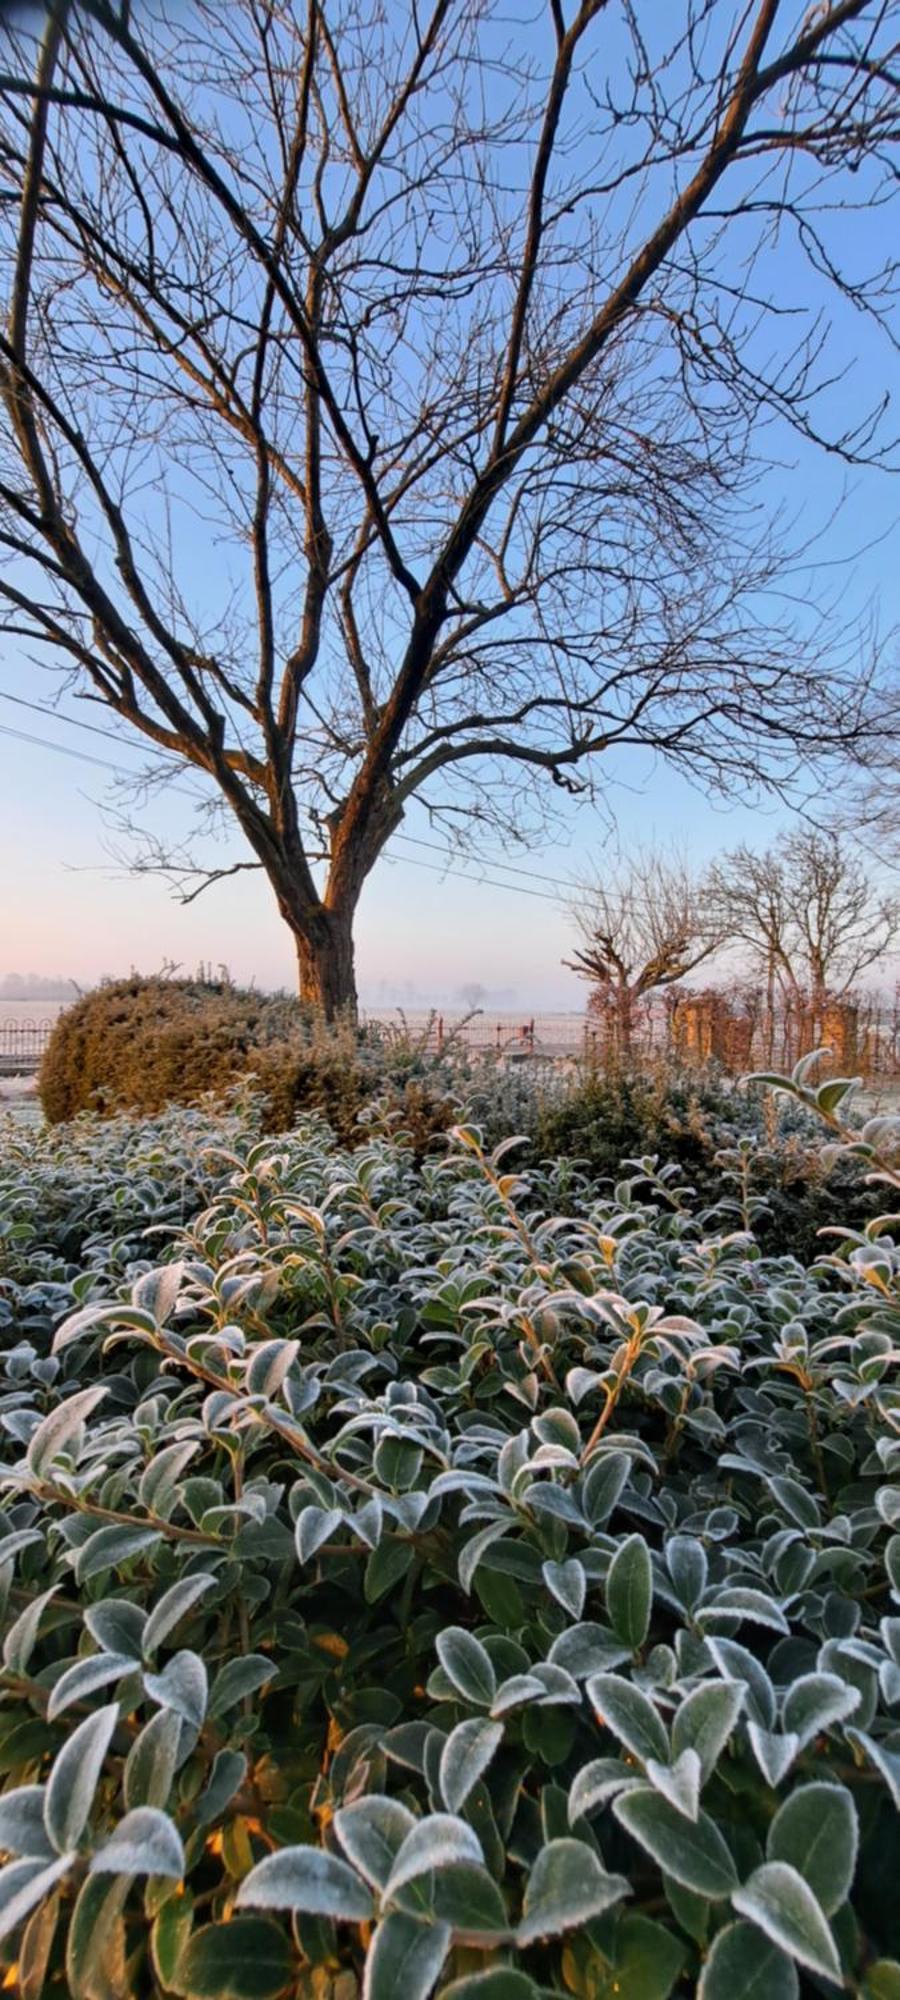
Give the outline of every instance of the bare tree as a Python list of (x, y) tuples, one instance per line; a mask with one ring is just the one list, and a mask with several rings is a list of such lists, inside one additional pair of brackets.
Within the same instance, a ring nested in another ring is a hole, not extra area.
[(591, 1005), (607, 1024), (613, 1046), (622, 1057), (630, 1053), (639, 1010), (650, 994), (676, 985), (719, 947), (723, 934), (711, 903), (706, 878), (692, 871), (683, 859), (652, 850), (635, 853), (621, 869), (600, 873), (589, 883), (571, 908), (583, 945), (566, 964), (592, 983)]
[[(301, 990), (331, 1010), (354, 1001), (353, 917), (364, 880), (415, 798), (454, 835), (528, 832), (544, 799), (591, 788), (609, 750), (643, 744), (714, 785), (786, 781), (820, 753), (862, 746), (872, 725), (850, 647), (791, 613), (772, 589), (790, 555), (758, 504), (767, 426), (788, 425), (852, 462), (884, 455), (880, 402), (828, 431), (827, 327), (809, 300), (808, 270), (849, 309), (888, 324), (896, 273), (886, 264), (866, 275), (834, 218), (843, 203), (869, 211), (894, 193), (900, 116), (888, 0), (679, 0), (649, 11), (623, 0), (554, 0), (512, 30), (487, 0), (432, 0), (424, 12), (362, 0), (228, 0), (230, 4), (54, 0), (44, 18), (7, 10), (0, 173), (0, 250), (7, 276), (0, 387), (6, 422), (0, 464), (4, 626), (160, 753), (205, 775), (246, 839), (297, 945)], [(784, 296), (784, 244), (792, 238), (799, 297)]]
[(712, 894), (721, 927), (742, 944), (766, 979), (770, 1020), (779, 990), (799, 1014), (808, 1009), (813, 1033), (820, 1033), (826, 1001), (846, 997), (865, 972), (881, 960), (900, 936), (900, 898), (883, 892), (867, 874), (849, 838), (833, 831), (800, 825), (775, 847), (758, 854), (741, 845), (712, 869)]

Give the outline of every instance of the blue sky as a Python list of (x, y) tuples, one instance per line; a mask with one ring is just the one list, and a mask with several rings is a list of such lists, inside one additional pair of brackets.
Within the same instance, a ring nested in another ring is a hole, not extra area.
[[(443, 864), (441, 854), (406, 840), (393, 844), (364, 889), (357, 922), (357, 959), (361, 997), (371, 1003), (454, 1004), (466, 983), (479, 982), (502, 1009), (581, 1007), (585, 987), (560, 964), (573, 940), (561, 882), (615, 861), (617, 851), (637, 842), (675, 845), (699, 863), (743, 839), (762, 847), (774, 838), (786, 812), (772, 799), (753, 804), (706, 797), (657, 759), (632, 751), (607, 764), (606, 808), (569, 809), (555, 837), (533, 853), (486, 851), (482, 882), (472, 862)], [(125, 877), (111, 860), (102, 808), (113, 796), (110, 771), (5, 734), (0, 735), (0, 851), (5, 856), (0, 973), (26, 969), (88, 981), (101, 974), (154, 969), (168, 958), (192, 968), (200, 959), (229, 965), (232, 975), (267, 987), (294, 983), (292, 948), (261, 874), (243, 874), (215, 886), (186, 908), (160, 879)], [(795, 464), (778, 475), (784, 496), (808, 528), (818, 528), (837, 507), (818, 549), (821, 589), (830, 596), (838, 584), (842, 616), (877, 605), (882, 630), (900, 621), (900, 572), (895, 511), (900, 503), (896, 480), (874, 471), (847, 472), (829, 459), (795, 451)], [(0, 691), (48, 705), (44, 717), (0, 698), (0, 725), (139, 771), (143, 746), (122, 736), (119, 746), (66, 723), (48, 706), (58, 691), (55, 677), (16, 654), (8, 642), (0, 667)], [(182, 788), (199, 782), (173, 773), (173, 785), (145, 811), (145, 822), (176, 838), (189, 833), (195, 807)], [(103, 710), (67, 699), (63, 712), (102, 729), (113, 725)], [(441, 847), (441, 835), (413, 810), (403, 833)], [(223, 837), (214, 850), (217, 866), (245, 857), (238, 837)], [(535, 872), (533, 877), (503, 873), (503, 864)]]
[[(699, 864), (742, 839), (763, 847), (774, 837), (784, 813), (775, 803), (707, 799), (659, 761), (633, 751), (606, 763), (604, 808), (568, 808), (552, 838), (531, 855), (486, 850), (482, 882), (471, 862), (442, 869), (440, 854), (413, 842), (442, 840), (415, 809), (364, 890), (357, 923), (357, 964), (362, 999), (451, 1004), (466, 984), (481, 983), (498, 1006), (520, 1009), (581, 1006), (585, 988), (560, 964), (573, 939), (561, 883), (601, 867), (636, 841), (676, 846)], [(48, 748), (0, 733), (0, 848), (5, 860), (0, 933), (0, 974), (14, 970), (70, 974), (82, 982), (135, 965), (149, 971), (168, 958), (191, 968), (200, 960), (227, 964), (234, 976), (268, 986), (294, 983), (293, 951), (261, 874), (246, 874), (223, 882), (185, 909), (159, 879), (126, 877), (111, 862), (101, 808), (112, 774)], [(797, 574), (797, 595), (835, 602), (835, 622), (874, 607), (883, 633), (900, 620), (900, 564), (896, 548), (900, 493), (896, 480), (871, 470), (855, 473), (777, 428), (768, 442), (777, 465), (758, 496), (787, 516), (794, 541), (816, 536), (817, 567)], [(139, 770), (142, 745), (123, 736), (120, 748), (49, 713), (43, 717), (2, 697), (49, 704), (59, 686), (52, 673), (36, 669), (8, 640), (0, 659), (0, 729), (16, 730)], [(832, 416), (894, 386), (883, 376), (890, 349), (859, 316), (839, 310), (831, 359), (851, 377), (831, 391)], [(194, 806), (182, 788), (200, 783), (173, 775), (173, 786), (146, 810), (146, 823), (176, 842), (190, 834)], [(851, 257), (877, 248), (884, 218), (853, 215), (837, 225), (837, 245)], [(66, 698), (62, 712), (105, 728), (114, 726), (102, 709)], [(236, 836), (222, 835), (212, 859), (225, 868), (246, 853)], [(797, 289), (787, 247), (766, 267), (777, 281), (779, 257)], [(533, 877), (509, 874), (499, 887), (504, 864), (533, 871)]]

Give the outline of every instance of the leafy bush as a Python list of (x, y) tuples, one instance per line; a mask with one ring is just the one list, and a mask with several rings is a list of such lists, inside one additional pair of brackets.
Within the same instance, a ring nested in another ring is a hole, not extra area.
[[(350, 2000), (361, 1980), (366, 2000), (529, 2000), (552, 1993), (640, 2000), (848, 1990), (872, 2000), (898, 1991), (900, 1820), (900, 1398), (893, 1384), (900, 1299), (900, 1250), (884, 1225), (849, 1233), (812, 1267), (763, 1255), (750, 1232), (679, 1195), (677, 1170), (627, 1177), (600, 1199), (583, 1182), (575, 1215), (557, 1209), (573, 1168), (519, 1172), (462, 1127), (448, 1156), (417, 1165), (409, 1143), (378, 1137), (349, 1154), (319, 1125), (271, 1143), (230, 1128), (206, 1205), (124, 1268), (95, 1256), (52, 1343), (22, 1337), (5, 1352), (2, 1589), (8, 1596), (0, 1701), (1, 1946), (25, 2000), (153, 1994)], [(834, 1142), (896, 1185), (885, 1121), (846, 1133), (832, 1083), (817, 1094)], [(814, 1104), (806, 1070), (788, 1088)]]
[(59, 1016), (41, 1065), (38, 1088), (44, 1113), (51, 1123), (67, 1121), (86, 1111), (103, 1117), (123, 1112), (154, 1115), (170, 1104), (196, 1104), (213, 1093), (224, 1099), (236, 1086), (252, 1084), (259, 1090), (264, 1129), (284, 1131), (309, 1112), (324, 1116), (339, 1137), (348, 1143), (369, 1126), (400, 1124), (412, 1134), (419, 1154), (458, 1116), (453, 1051), (441, 1062), (428, 1055), (427, 1040), (379, 1028), (326, 1023), (287, 995), (265, 995), (215, 981), (136, 977), (101, 985)]
[(565, 1084), (550, 1087), (518, 1104), (518, 1127), (531, 1133), (542, 1156), (572, 1158), (595, 1181), (616, 1179), (624, 1156), (651, 1157), (681, 1166), (702, 1202), (714, 1201), (723, 1188), (723, 1171), (733, 1186), (748, 1185), (754, 1196), (756, 1228), (762, 1248), (778, 1253), (788, 1251), (806, 1261), (816, 1257), (820, 1230), (845, 1221), (861, 1228), (877, 1211), (877, 1200), (856, 1159), (823, 1162), (814, 1119), (794, 1103), (779, 1118), (758, 1091), (748, 1091), (712, 1067), (699, 1071), (684, 1070), (665, 1060), (651, 1070), (587, 1069)]
[(59, 1015), (41, 1064), (38, 1083), (43, 1111), (51, 1123), (69, 1120), (85, 1110), (105, 1116), (121, 1110), (153, 1114), (171, 1102), (192, 1103), (213, 1090), (222, 1094), (248, 1070), (253, 1052), (309, 1028), (309, 1018), (298, 1001), (282, 995), (269, 996), (211, 980), (137, 976), (103, 983)]

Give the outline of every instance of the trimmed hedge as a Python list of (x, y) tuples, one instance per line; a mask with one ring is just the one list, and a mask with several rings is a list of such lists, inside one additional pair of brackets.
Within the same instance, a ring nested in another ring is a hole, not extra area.
[(51, 1124), (66, 1121), (86, 1110), (105, 1117), (124, 1110), (153, 1115), (169, 1102), (193, 1103), (212, 1091), (221, 1094), (248, 1072), (255, 1051), (309, 1029), (309, 1016), (298, 1000), (285, 996), (268, 996), (230, 984), (161, 977), (135, 977), (103, 983), (59, 1016), (41, 1064), (38, 1085), (43, 1112)]

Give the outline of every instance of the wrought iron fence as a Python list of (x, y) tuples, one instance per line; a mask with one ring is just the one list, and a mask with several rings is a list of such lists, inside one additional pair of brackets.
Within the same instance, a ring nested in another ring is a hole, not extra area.
[(55, 1023), (51, 1018), (0, 1021), (0, 1073), (12, 1074), (26, 1072), (36, 1069), (45, 1050)]

